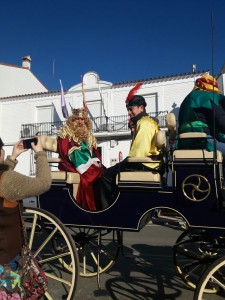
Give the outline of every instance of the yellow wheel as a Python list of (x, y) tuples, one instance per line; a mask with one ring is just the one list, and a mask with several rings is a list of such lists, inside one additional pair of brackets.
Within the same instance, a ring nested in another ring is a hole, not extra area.
[[(48, 289), (45, 295), (45, 299), (49, 299), (53, 300), (58, 299), (63, 299), (72, 300), (74, 298), (78, 275), (77, 251), (73, 239), (67, 229), (55, 216), (48, 212), (41, 209), (32, 208), (28, 208), (22, 213), (22, 217), (25, 223), (29, 246), (34, 256), (38, 260), (45, 272), (48, 278)], [(52, 246), (56, 238), (61, 251), (55, 252)], [(60, 262), (62, 258), (66, 264), (72, 266), (69, 273)]]
[[(217, 260), (205, 270), (205, 271), (202, 275), (196, 289), (194, 296), (194, 300), (220, 300), (224, 299), (225, 295), (225, 255)], [(213, 289), (215, 291), (216, 295), (210, 295), (204, 292), (209, 289)]]
[[(90, 277), (97, 276), (98, 272), (100, 274), (106, 271), (112, 267), (119, 253), (121, 242), (121, 235), (119, 231), (108, 230), (104, 230), (85, 228), (70, 228), (71, 232), (76, 244), (78, 254), (80, 266), (80, 276), (85, 277)], [(70, 271), (72, 269), (72, 265), (68, 264), (62, 259), (59, 259), (64, 267), (65, 268)]]
[[(189, 229), (181, 234), (173, 248), (173, 252), (174, 262), (178, 273), (185, 283), (191, 288), (195, 289), (198, 282), (205, 269), (219, 257), (221, 256), (218, 249), (213, 246), (207, 233), (207, 231), (199, 229)], [(215, 293), (214, 289), (209, 287), (206, 292), (211, 293)]]

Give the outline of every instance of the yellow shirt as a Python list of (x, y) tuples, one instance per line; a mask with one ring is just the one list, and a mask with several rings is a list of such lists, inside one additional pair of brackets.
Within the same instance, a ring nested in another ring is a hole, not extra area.
[[(160, 153), (159, 152), (156, 146), (156, 134), (159, 130), (157, 123), (154, 120), (147, 116), (143, 116), (137, 123), (136, 132), (133, 138), (129, 154), (128, 156), (131, 157), (147, 157), (153, 155), (157, 155)], [(157, 163), (145, 163), (144, 165), (150, 168), (156, 168), (160, 165)]]

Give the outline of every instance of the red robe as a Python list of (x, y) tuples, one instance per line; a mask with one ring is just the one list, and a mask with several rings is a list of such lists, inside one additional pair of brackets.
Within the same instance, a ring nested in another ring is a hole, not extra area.
[[(85, 209), (92, 211), (96, 211), (99, 207), (98, 203), (100, 202), (98, 190), (97, 182), (94, 183), (94, 181), (102, 176), (103, 171), (103, 167), (98, 167), (92, 164), (87, 171), (80, 175), (80, 185), (79, 183), (76, 199), (75, 199), (79, 206)], [(59, 137), (58, 138), (57, 150), (61, 161), (58, 167), (60, 171), (65, 171), (78, 173), (69, 158), (68, 153), (69, 149), (75, 146), (80, 146), (72, 140), (70, 142), (67, 136), (63, 139)], [(100, 155), (97, 149), (93, 148), (93, 151), (96, 157), (100, 159)], [(75, 151), (80, 151), (79, 149)]]

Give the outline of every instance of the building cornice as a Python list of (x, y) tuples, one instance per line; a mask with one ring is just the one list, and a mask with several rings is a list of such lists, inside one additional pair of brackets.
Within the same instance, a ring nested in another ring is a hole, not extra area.
[(139, 82), (143, 82), (143, 84), (152, 83), (156, 83), (171, 80), (176, 80), (189, 78), (193, 78), (197, 76), (201, 76), (205, 74), (205, 73), (209, 73), (209, 70), (206, 71), (202, 70), (204, 71), (199, 71), (194, 73), (192, 72), (188, 73), (184, 73), (172, 75), (161, 76), (157, 77), (153, 77), (140, 80), (141, 79), (128, 81), (123, 82), (113, 83), (112, 89), (114, 87), (119, 88), (117, 87), (122, 87), (126, 86), (133, 85)]
[[(205, 70), (193, 73), (192, 72), (172, 75), (163, 76), (148, 78), (141, 80), (132, 80), (130, 81), (113, 83), (110, 89), (122, 87), (129, 86), (133, 85), (139, 82), (143, 82), (143, 84), (155, 83), (164, 82), (162, 81), (176, 80), (188, 78), (193, 78), (197, 76), (201, 76), (205, 74), (205, 73), (209, 73), (209, 71), (203, 71)], [(61, 90), (50, 90), (46, 92), (28, 94), (20, 95), (5, 97), (0, 97), (0, 101), (3, 100), (13, 100), (20, 99), (33, 98), (40, 97), (55, 96), (61, 94)], [(68, 90), (64, 90), (65, 95), (68, 94), (72, 94), (75, 92), (70, 90), (69, 88)], [(22, 67), (21, 67), (17, 67), (19, 68), (26, 69)], [(30, 72), (35, 76), (31, 71)], [(85, 91), (89, 91), (91, 90), (87, 90)], [(103, 90), (105, 89), (104, 87)]]

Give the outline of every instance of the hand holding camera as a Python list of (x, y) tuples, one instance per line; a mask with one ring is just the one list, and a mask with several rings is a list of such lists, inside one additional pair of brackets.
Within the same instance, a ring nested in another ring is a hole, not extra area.
[(32, 149), (36, 152), (43, 151), (42, 143), (41, 142), (40, 137), (37, 136), (32, 138), (27, 139), (23, 139), (23, 145), (24, 149)]
[(33, 149), (36, 153), (40, 151), (43, 151), (43, 149), (40, 138), (37, 135), (36, 137), (27, 139), (24, 139), (19, 141), (14, 145), (11, 157), (12, 160), (14, 160), (22, 153), (28, 150), (29, 149)]
[(36, 144), (37, 146), (38, 140), (35, 136), (34, 138), (23, 139), (22, 142), (23, 140), (23, 145), (24, 149), (32, 149), (32, 144), (33, 142), (35, 146)]
[(35, 153), (42, 151), (43, 151), (43, 147), (41, 142), (41, 138), (39, 136), (35, 136), (34, 139), (36, 139), (35, 141), (31, 141), (31, 145), (32, 149), (36, 152)]

